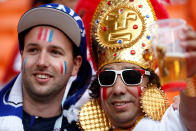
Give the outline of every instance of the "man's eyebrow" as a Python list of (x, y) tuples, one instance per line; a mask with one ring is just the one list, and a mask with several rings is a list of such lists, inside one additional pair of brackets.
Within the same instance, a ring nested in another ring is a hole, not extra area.
[(27, 46), (36, 46), (38, 44), (36, 43), (28, 43)]
[(131, 66), (132, 67), (128, 66), (125, 66), (122, 68), (127, 69), (143, 69), (141, 67)]
[(110, 67), (106, 67), (101, 70), (112, 70), (112, 68)]
[[(58, 46), (52, 45), (49, 47), (51, 48), (63, 50), (64, 49)], [(30, 46), (37, 46), (39, 44), (35, 43), (30, 43), (26, 45), (27, 47)]]
[(33, 43), (29, 43), (25, 46), (29, 47), (27, 46), (37, 46), (39, 44)]
[(138, 69), (134, 66), (130, 67), (131, 66), (125, 66), (124, 69)]
[(49, 47), (55, 49), (56, 49), (64, 51), (64, 49), (63, 48), (58, 46), (53, 45)]

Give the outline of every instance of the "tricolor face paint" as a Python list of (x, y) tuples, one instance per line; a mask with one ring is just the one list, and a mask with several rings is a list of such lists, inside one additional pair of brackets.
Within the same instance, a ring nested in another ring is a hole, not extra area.
[(65, 75), (67, 71), (67, 65), (66, 61), (65, 61), (61, 63), (61, 74)]
[(54, 31), (50, 29), (46, 28), (44, 28), (40, 27), (37, 38), (37, 40), (41, 40), (46, 41), (50, 43), (52, 42), (53, 38)]

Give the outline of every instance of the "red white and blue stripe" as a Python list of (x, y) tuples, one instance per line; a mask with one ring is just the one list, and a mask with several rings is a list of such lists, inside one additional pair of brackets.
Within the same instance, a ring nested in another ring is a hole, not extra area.
[(37, 38), (39, 40), (47, 41), (47, 42), (51, 43), (52, 42), (53, 36), (54, 31), (50, 29), (44, 28), (40, 28)]

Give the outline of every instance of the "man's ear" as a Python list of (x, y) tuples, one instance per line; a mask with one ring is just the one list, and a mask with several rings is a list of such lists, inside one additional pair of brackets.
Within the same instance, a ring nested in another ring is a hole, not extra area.
[(72, 72), (72, 76), (76, 76), (82, 63), (82, 56), (77, 56), (75, 57), (73, 63), (74, 61), (74, 66)]

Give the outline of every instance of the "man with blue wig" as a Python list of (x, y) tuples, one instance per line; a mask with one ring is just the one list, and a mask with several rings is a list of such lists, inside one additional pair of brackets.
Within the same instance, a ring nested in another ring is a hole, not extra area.
[[(86, 51), (86, 36), (82, 20), (73, 10), (65, 6), (58, 4), (47, 4), (34, 8), (33, 8), (26, 12), (21, 18), (18, 25), (18, 31), (19, 47), (22, 59), (22, 63), (21, 72), (9, 83), (5, 87), (0, 90), (0, 130), (13, 131), (13, 130), (18, 131), (28, 130), (35, 131), (42, 130), (40, 131), (75, 130), (79, 130), (76, 124), (77, 118), (68, 118), (67, 115), (70, 112), (74, 114), (74, 110), (69, 111), (80, 99), (88, 87), (88, 83), (91, 78), (91, 66), (87, 60)], [(73, 75), (76, 79), (72, 83), (68, 93), (68, 95), (63, 105), (61, 104), (68, 81)]]

